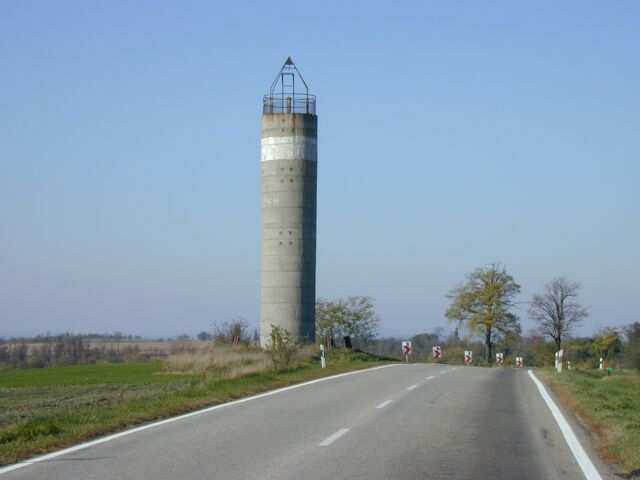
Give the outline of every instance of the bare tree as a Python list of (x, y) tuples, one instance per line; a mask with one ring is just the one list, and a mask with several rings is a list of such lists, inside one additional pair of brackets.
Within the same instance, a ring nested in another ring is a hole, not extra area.
[(588, 315), (587, 309), (582, 306), (576, 301), (580, 288), (578, 283), (571, 282), (562, 276), (546, 284), (544, 294), (537, 294), (532, 297), (529, 308), (529, 317), (537, 323), (540, 333), (553, 339), (558, 350), (562, 349), (562, 341), (570, 335), (574, 327), (581, 323)]
[(249, 326), (246, 320), (239, 317), (228, 321), (226, 321), (221, 324), (214, 323), (213, 334), (213, 338), (216, 343), (223, 344), (230, 344), (234, 345), (243, 344), (249, 344), (251, 339), (249, 332)]

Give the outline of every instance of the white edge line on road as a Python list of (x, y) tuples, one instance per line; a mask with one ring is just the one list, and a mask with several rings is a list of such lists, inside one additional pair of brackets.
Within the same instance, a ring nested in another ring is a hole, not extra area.
[(550, 397), (541, 381), (535, 376), (531, 369), (527, 372), (537, 387), (539, 392), (550, 410), (560, 429), (566, 441), (576, 460), (583, 472), (587, 480), (602, 480), (602, 478), (583, 448), (564, 416), (551, 397)]
[(320, 447), (323, 447), (331, 445), (334, 442), (349, 431), (349, 429), (347, 428), (342, 428), (337, 431), (328, 437), (320, 443), (319, 444)]
[(381, 409), (385, 407), (391, 403), (392, 403), (392, 400), (387, 400), (376, 406), (376, 409)]
[(0, 475), (31, 465), (49, 460), (71, 453), (114, 440), (129, 435), (162, 425), (171, 423), (195, 416), (258, 399), (263, 398), (310, 385), (338, 378), (377, 370), (396, 366), (400, 364), (391, 364), (348, 372), (321, 378), (289, 386), (217, 405), (198, 410), (185, 414), (169, 418), (137, 427), (73, 446), (68, 448), (47, 454), (4, 467), (0, 467)]
[(426, 379), (424, 380), (431, 380), (436, 377), (432, 376), (429, 376), (424, 378)]
[(417, 384), (415, 384), (410, 386), (405, 390), (410, 391), (411, 391), (415, 389), (416, 387), (417, 389)]

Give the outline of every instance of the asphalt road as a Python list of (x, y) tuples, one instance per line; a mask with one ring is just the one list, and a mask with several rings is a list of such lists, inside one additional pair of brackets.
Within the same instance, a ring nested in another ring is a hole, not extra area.
[[(222, 479), (493, 479), (581, 479), (585, 478), (557, 423), (526, 370), (420, 365), (400, 365), (350, 375), (308, 385), (157, 426), (0, 475), (0, 480), (145, 479), (161, 480)], [(601, 471), (605, 470), (597, 461), (582, 438), (585, 448)]]

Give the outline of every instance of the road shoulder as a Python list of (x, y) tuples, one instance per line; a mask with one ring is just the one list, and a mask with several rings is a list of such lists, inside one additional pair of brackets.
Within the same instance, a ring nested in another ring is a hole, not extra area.
[(621, 478), (618, 474), (620, 470), (616, 465), (606, 462), (599, 448), (598, 438), (596, 433), (578, 416), (567, 400), (567, 397), (561, 394), (554, 388), (552, 383), (544, 370), (536, 369), (532, 369), (532, 372), (544, 387), (545, 391), (558, 409), (568, 424), (576, 438), (599, 473), (602, 479), (613, 480)]

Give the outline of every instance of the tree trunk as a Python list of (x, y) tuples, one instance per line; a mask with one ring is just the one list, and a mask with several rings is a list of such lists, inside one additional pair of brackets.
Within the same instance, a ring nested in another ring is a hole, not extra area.
[(491, 333), (491, 329), (487, 329), (485, 338), (486, 354), (487, 358), (486, 359), (489, 366), (492, 362), (492, 350)]

